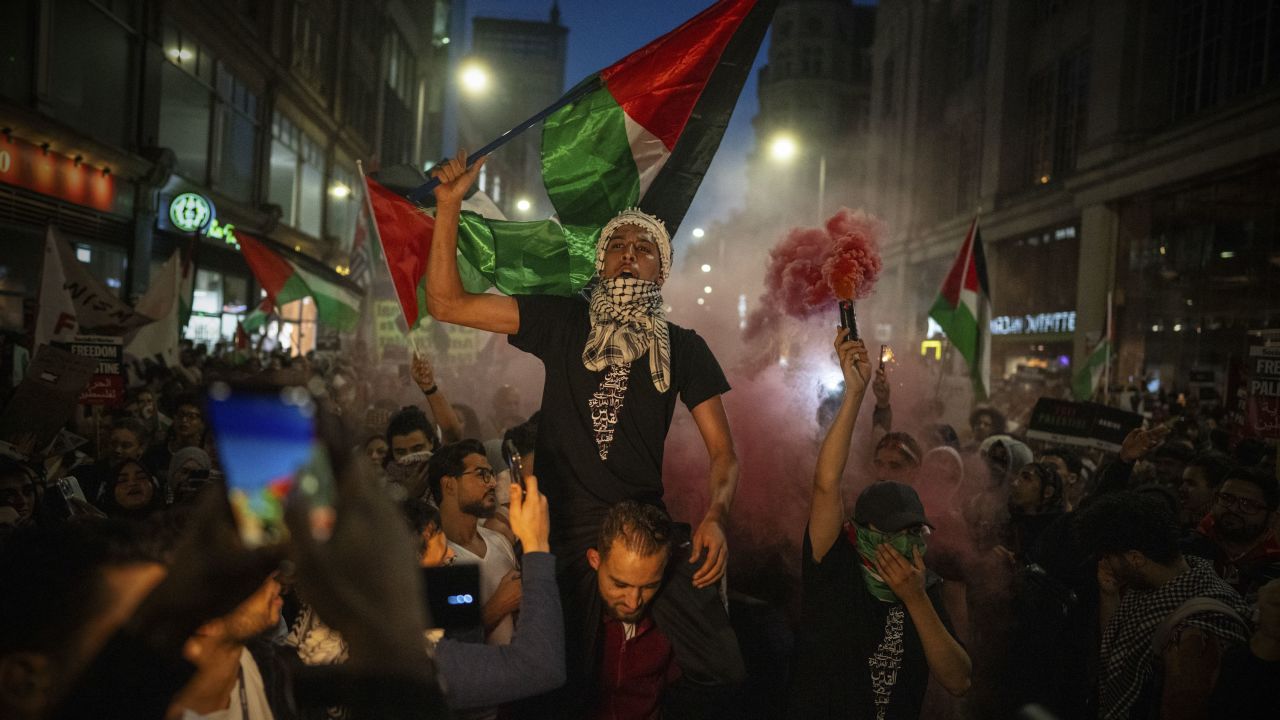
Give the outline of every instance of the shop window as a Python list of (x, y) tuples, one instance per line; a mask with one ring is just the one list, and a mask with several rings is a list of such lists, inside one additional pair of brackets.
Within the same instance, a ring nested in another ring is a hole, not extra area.
[(191, 316), (183, 335), (187, 339), (212, 346), (224, 341), (233, 341), (237, 324), (247, 312), (248, 290), (248, 280), (243, 277), (228, 275), (213, 270), (197, 269), (194, 285)]
[(54, 117), (99, 140), (118, 146), (127, 146), (131, 133), (135, 33), (130, 29), (132, 18), (113, 15), (101, 6), (86, 0), (57, 0), (52, 2), (47, 93), (46, 99)]
[(317, 327), (315, 306), (310, 296), (281, 306), (278, 311), (279, 320), (270, 324), (267, 333), (268, 337), (291, 355), (303, 355), (315, 349)]
[(321, 231), (324, 190), (324, 159), (319, 144), (304, 133), (280, 113), (276, 113), (273, 129), (269, 191), (269, 201), (280, 205), (284, 222), (308, 234), (319, 238)]

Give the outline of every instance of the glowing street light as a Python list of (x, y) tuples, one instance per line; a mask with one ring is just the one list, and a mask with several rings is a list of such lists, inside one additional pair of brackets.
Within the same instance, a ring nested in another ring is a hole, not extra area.
[[(790, 135), (785, 132), (774, 136), (769, 146), (770, 156), (776, 161), (788, 163), (798, 155), (800, 150), (798, 142)], [(825, 211), (826, 157), (825, 152), (819, 153), (818, 174), (818, 223), (821, 224), (825, 219), (824, 215)]]
[(773, 159), (781, 161), (789, 161), (795, 157), (799, 151), (799, 147), (796, 141), (792, 136), (785, 134), (779, 134), (773, 138), (769, 146), (769, 153)]
[(705, 286), (703, 289), (704, 294), (711, 294), (712, 290), (712, 286)]
[(463, 89), (472, 95), (478, 95), (483, 93), (489, 88), (490, 82), (490, 74), (484, 67), (477, 63), (472, 62), (463, 66), (461, 70), (460, 77)]
[(337, 182), (332, 185), (329, 190), (329, 194), (336, 199), (344, 199), (351, 195), (351, 188), (343, 183)]
[(526, 213), (530, 211), (532, 207), (530, 200), (523, 198), (519, 198), (516, 203), (516, 209), (522, 213)]
[(692, 230), (692, 236), (697, 239), (702, 239), (705, 235), (705, 230), (699, 227)]
[(707, 273), (711, 272), (711, 265), (709, 264), (705, 264), (701, 265), (701, 271), (705, 273)]

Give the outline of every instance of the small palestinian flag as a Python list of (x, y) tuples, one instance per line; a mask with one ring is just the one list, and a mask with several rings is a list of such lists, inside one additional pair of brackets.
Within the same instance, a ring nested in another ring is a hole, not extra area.
[(989, 348), (991, 305), (990, 293), (984, 251), (976, 217), (929, 313), (942, 329), (953, 346), (961, 355), (969, 366), (978, 398), (985, 399), (990, 391), (989, 372)]
[(276, 307), (310, 296), (316, 304), (318, 321), (341, 331), (352, 331), (359, 320), (361, 296), (357, 289), (350, 287), (342, 277), (330, 271), (327, 278), (322, 270), (304, 267), (301, 260), (287, 258), (281, 253), (273, 250), (260, 240), (238, 230), (237, 234), (243, 256), (258, 282)]

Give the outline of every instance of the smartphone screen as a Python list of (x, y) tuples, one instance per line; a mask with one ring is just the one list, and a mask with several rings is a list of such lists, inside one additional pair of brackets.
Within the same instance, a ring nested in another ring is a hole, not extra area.
[(479, 566), (471, 564), (423, 568), (422, 573), (426, 596), (429, 627), (440, 628), (450, 631), (464, 631), (481, 626), (481, 605), (479, 595)]
[(229, 499), (245, 546), (254, 547), (281, 541), (287, 536), (284, 524), (284, 503), (303, 468), (323, 465), (315, 459), (314, 403), (305, 389), (299, 387), (247, 388), (214, 383), (209, 392), (209, 414), (221, 463), (226, 476)]
[(522, 457), (512, 440), (506, 440), (503, 445), (504, 457), (509, 468), (512, 481), (518, 483), (523, 490), (525, 483), (523, 469)]

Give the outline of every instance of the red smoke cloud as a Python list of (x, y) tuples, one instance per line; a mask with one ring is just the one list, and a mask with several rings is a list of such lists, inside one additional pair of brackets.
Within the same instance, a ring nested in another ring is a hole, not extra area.
[(824, 228), (795, 228), (771, 250), (765, 277), (766, 291), (760, 300), (760, 306), (749, 318), (745, 336), (750, 340), (768, 327), (775, 325), (782, 315), (803, 319), (833, 308), (839, 299), (860, 299), (869, 296), (882, 267), (879, 249), (880, 239), (885, 231), (885, 224), (873, 215), (843, 208), (827, 221)]

